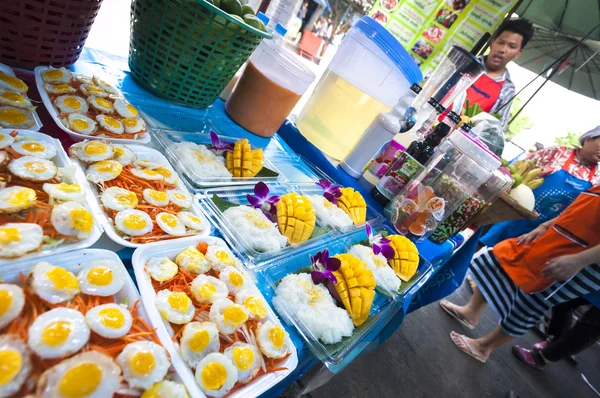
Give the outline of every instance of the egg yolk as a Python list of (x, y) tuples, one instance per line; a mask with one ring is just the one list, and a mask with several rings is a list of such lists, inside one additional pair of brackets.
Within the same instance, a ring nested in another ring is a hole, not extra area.
[(245, 371), (249, 369), (253, 364), (255, 360), (253, 350), (247, 347), (235, 347), (233, 350), (233, 360), (236, 367), (240, 370)]
[(121, 119), (122, 124), (127, 127), (132, 128), (136, 126), (137, 126), (138, 122), (137, 119), (133, 118), (125, 118)]
[(48, 169), (47, 165), (45, 163), (38, 161), (32, 161), (30, 162), (26, 162), (24, 165), (24, 169), (30, 172), (35, 173), (42, 173)]
[(217, 250), (215, 253), (215, 255), (220, 261), (225, 262), (229, 260), (229, 256), (228, 253), (222, 250)]
[(20, 232), (18, 228), (10, 227), (8, 228), (0, 228), (0, 245), (6, 246), (14, 242), (18, 242), (21, 240), (21, 236)]
[(83, 208), (78, 208), (80, 209), (75, 209), (71, 211), (71, 226), (75, 229), (83, 232), (88, 233), (92, 230), (93, 222), (93, 218), (92, 214)]
[(284, 331), (281, 327), (277, 326), (275, 326), (269, 330), (268, 335), (269, 339), (272, 343), (275, 349), (280, 349), (283, 345), (285, 336), (285, 332)]
[(22, 144), (22, 148), (25, 150), (29, 152), (42, 152), (45, 150), (45, 146), (42, 144), (35, 142), (27, 142)]
[(0, 109), (0, 119), (6, 123), (15, 125), (22, 124), (26, 122), (27, 118), (26, 114), (22, 111), (10, 108)]
[(81, 107), (81, 103), (79, 99), (74, 97), (68, 97), (64, 99), (64, 104), (68, 107), (72, 109), (79, 110)]
[(202, 223), (202, 221), (197, 217), (193, 215), (187, 215), (187, 217), (191, 222), (196, 223)]
[(261, 300), (252, 296), (248, 296), (244, 301), (244, 306), (253, 314), (260, 319), (261, 319), (267, 316), (267, 311)]
[(84, 148), (84, 152), (88, 155), (95, 155), (102, 154), (106, 153), (108, 149), (107, 145), (101, 142), (95, 141), (90, 141)]
[(98, 172), (107, 173), (114, 174), (112, 175), (117, 175), (121, 173), (122, 169), (122, 165), (119, 163), (115, 161), (101, 161), (95, 164), (95, 165)]
[(66, 193), (77, 193), (81, 192), (81, 188), (79, 184), (72, 184), (60, 183), (55, 185), (55, 188), (60, 191)]
[(186, 313), (190, 304), (190, 300), (188, 296), (184, 293), (174, 293), (168, 296), (168, 302), (171, 308), (181, 313)]
[(111, 270), (106, 267), (95, 267), (89, 271), (86, 278), (89, 283), (95, 286), (106, 286), (110, 284), (113, 280), (113, 276)]
[(123, 223), (126, 228), (134, 230), (141, 230), (146, 227), (147, 224), (145, 219), (141, 216), (137, 214), (128, 214), (124, 219)]
[(100, 88), (101, 87), (91, 85), (89, 86), (87, 86), (86, 89), (89, 92), (97, 92), (101, 93), (105, 91)]
[(156, 383), (149, 389), (145, 390), (141, 396), (141, 398), (164, 398), (164, 395), (161, 393), (163, 384), (161, 382), (157, 383)]
[(0, 316), (2, 316), (7, 313), (7, 312), (10, 308), (12, 304), (12, 292), (11, 292), (7, 290), (0, 290)]
[(97, 105), (104, 108), (112, 108), (112, 103), (104, 98), (98, 97), (94, 100)]
[(8, 204), (12, 206), (26, 206), (36, 201), (36, 194), (34, 190), (29, 188), (23, 188), (11, 194), (7, 201)]
[(242, 275), (237, 272), (231, 272), (229, 276), (229, 279), (232, 284), (237, 287), (239, 287), (243, 285), (244, 280), (242, 276)]
[(71, 123), (72, 127), (76, 130), (86, 130), (89, 128), (89, 124), (87, 120), (81, 119), (74, 119)]
[(25, 101), (25, 97), (18, 93), (10, 91), (4, 91), (0, 96), (10, 101), (18, 103), (21, 103)]
[(161, 221), (165, 223), (168, 227), (172, 228), (176, 227), (178, 223), (178, 219), (174, 216), (169, 214), (165, 214), (161, 216)]
[(120, 328), (124, 325), (125, 321), (125, 317), (121, 311), (115, 308), (104, 308), (98, 312), (99, 319), (101, 324), (107, 327), (112, 329), (116, 329)]
[(21, 370), (22, 366), (22, 358), (21, 354), (17, 351), (9, 349), (0, 350), (0, 387), (10, 382), (18, 375)]
[(141, 171), (143, 172), (143, 173), (150, 176), (163, 175), (157, 171), (148, 169), (145, 169)]
[(210, 337), (208, 331), (203, 329), (196, 332), (189, 340), (188, 345), (191, 350), (195, 352), (200, 352), (206, 349), (210, 341)]
[(149, 195), (153, 200), (160, 201), (164, 201), (168, 199), (168, 197), (166, 193), (162, 191), (152, 190), (149, 191)]
[(212, 283), (208, 282), (207, 282), (199, 286), (194, 293), (202, 299), (206, 300), (213, 296), (216, 292), (216, 288)]
[(111, 117), (106, 116), (102, 119), (105, 124), (112, 128), (117, 128), (121, 127), (121, 125), (119, 121)]
[(209, 390), (217, 390), (221, 388), (225, 383), (227, 379), (227, 372), (225, 368), (221, 363), (215, 362), (210, 362), (202, 369), (201, 376), (202, 382), (205, 388)]
[(136, 108), (129, 104), (128, 105), (127, 103), (126, 108), (131, 114), (136, 115), (138, 114), (138, 110)]
[(147, 350), (140, 350), (131, 355), (128, 359), (129, 367), (132, 372), (137, 375), (146, 375), (154, 369), (156, 365), (156, 361), (151, 351)]
[(125, 153), (123, 149), (119, 147), (114, 147), (114, 153), (116, 157), (120, 157), (124, 155), (124, 153)]
[(161, 167), (161, 168), (156, 169), (156, 172), (164, 176), (165, 177), (170, 177), (172, 175), (171, 171), (165, 168)]
[(62, 77), (63, 76), (63, 72), (61, 70), (57, 69), (50, 69), (52, 70), (47, 70), (44, 74), (44, 76), (49, 78), (52, 79), (58, 79)]
[(123, 205), (135, 207), (138, 203), (138, 199), (135, 193), (131, 192), (127, 192), (127, 193), (118, 194), (114, 197), (117, 202)]
[(45, 273), (46, 275), (53, 284), (55, 289), (70, 292), (79, 290), (79, 284), (77, 278), (73, 274), (66, 270), (60, 267), (53, 267)]
[(187, 196), (183, 194), (178, 192), (174, 192), (173, 195), (176, 199), (181, 200), (183, 201), (187, 199)]
[(60, 345), (64, 343), (68, 338), (71, 332), (71, 323), (64, 321), (57, 321), (49, 324), (44, 328), (41, 335), (43, 342), (47, 345), (51, 347), (55, 347)]
[(247, 320), (247, 315), (241, 307), (237, 305), (232, 305), (224, 310), (223, 315), (225, 322), (233, 326), (241, 325), (243, 323)]
[(0, 81), (6, 82), (7, 83), (11, 86), (15, 88), (23, 91), (27, 91), (28, 90), (28, 86), (21, 80), (15, 77), (9, 75), (3, 72), (0, 72)]
[(65, 398), (81, 398), (86, 397), (96, 391), (102, 380), (103, 374), (101, 367), (94, 363), (86, 362), (75, 365), (68, 370), (61, 379), (58, 386), (59, 391)]
[[(55, 90), (53, 91), (64, 92), (70, 92), (72, 87), (67, 84), (60, 84), (58, 85), (54, 85), (51, 87)], [(80, 108), (76, 108), (74, 109), (78, 109)], [(66, 102), (65, 103), (66, 105)], [(79, 105), (80, 107), (80, 104)]]

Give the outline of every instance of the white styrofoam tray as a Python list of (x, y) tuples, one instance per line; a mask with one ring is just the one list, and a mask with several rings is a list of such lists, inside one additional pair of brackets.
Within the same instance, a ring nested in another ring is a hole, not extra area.
[[(149, 244), (135, 251), (132, 258), (132, 263), (143, 303), (147, 311), (153, 327), (157, 329), (157, 334), (161, 342), (171, 355), (173, 365), (182, 379), (191, 397), (205, 398), (205, 395), (198, 386), (191, 368), (184, 362), (180, 356), (178, 348), (172, 340), (173, 331), (167, 321), (164, 321), (155, 305), (156, 294), (149, 276), (145, 271), (145, 264), (151, 257), (161, 257), (165, 256), (172, 259), (179, 253), (189, 246), (195, 246), (202, 241), (206, 242), (210, 245), (227, 246), (223, 240), (212, 236), (202, 237), (197, 236), (168, 242), (161, 242)], [(260, 376), (228, 396), (230, 398), (237, 398), (258, 397), (286, 378), (298, 366), (298, 358), (296, 348), (290, 338), (290, 346), (291, 354), (279, 366), (288, 368), (287, 370)], [(283, 327), (281, 322), (269, 306), (267, 319)], [(264, 297), (257, 287), (257, 291)]]
[[(44, 83), (42, 78), (41, 73), (50, 68), (46, 66), (37, 66), (34, 70), (37, 87), (41, 98), (47, 110), (57, 125), (61, 129), (70, 136), (72, 140), (77, 142), (86, 139), (101, 139), (110, 141), (115, 143), (126, 144), (143, 144), (151, 142), (151, 137), (148, 132), (138, 135), (139, 138), (135, 139), (125, 139), (96, 136), (91, 136), (75, 132), (66, 127), (62, 122), (56, 109), (44, 87)], [(120, 97), (125, 98), (120, 90), (119, 89)]]
[[(35, 120), (35, 125), (29, 128), (30, 131), (34, 131), (36, 132), (40, 130), (43, 125), (36, 111), (32, 111), (34, 122)], [(17, 77), (16, 76), (13, 70), (10, 66), (0, 63), (0, 70), (8, 75), (15, 77)]]
[[(112, 220), (104, 211), (101, 204), (100, 197), (101, 193), (92, 182), (87, 181), (94, 199), (92, 205), (95, 212), (109, 238), (118, 244), (128, 247), (137, 248), (146, 244), (135, 244), (125, 239), (116, 231)], [(173, 168), (168, 161), (165, 156), (156, 150), (145, 146), (137, 145), (126, 145), (141, 159), (147, 160), (165, 165), (169, 170), (175, 173)], [(207, 218), (204, 214), (196, 200), (194, 198), (192, 207), (188, 210), (201, 219), (208, 227), (196, 236), (205, 236), (210, 234), (211, 230), (211, 225)], [(177, 182), (176, 188), (192, 195), (183, 182), (180, 175)], [(74, 160), (85, 179), (85, 173), (83, 170), (84, 165)], [(168, 241), (172, 241), (180, 238), (175, 238)]]
[[(89, 236), (85, 239), (75, 242), (64, 244), (51, 248), (33, 252), (19, 258), (5, 259), (0, 259), (0, 265), (18, 263), (30, 259), (38, 258), (49, 255), (90, 247), (99, 239), (102, 234), (102, 229), (100, 225), (101, 218), (96, 214), (95, 207), (96, 200), (91, 190), (88, 188), (87, 181), (83, 173), (68, 156), (58, 140), (42, 133), (25, 130), (16, 130), (20, 136), (29, 136), (46, 143), (55, 147), (57, 151), (57, 155), (52, 160), (56, 166), (61, 168), (72, 166), (76, 171), (72, 182), (79, 184), (85, 193), (85, 205), (91, 211), (94, 216), (94, 226)], [(11, 133), (15, 129), (1, 129), (2, 133), (7, 134)]]

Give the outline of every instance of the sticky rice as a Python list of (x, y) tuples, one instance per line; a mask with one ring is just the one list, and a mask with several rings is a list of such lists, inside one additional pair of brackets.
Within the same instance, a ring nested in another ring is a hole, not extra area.
[(205, 177), (220, 177), (231, 178), (232, 174), (227, 169), (225, 165), (225, 158), (222, 156), (214, 153), (204, 145), (199, 145), (192, 142), (181, 142), (173, 145), (175, 151), (180, 159), (198, 175)]
[(234, 228), (253, 249), (257, 251), (264, 252), (273, 251), (285, 247), (287, 243), (287, 239), (279, 232), (277, 224), (271, 222), (260, 210), (244, 205), (228, 208), (223, 214), (227, 220), (231, 223)]
[(289, 274), (281, 280), (275, 291), (276, 295), (272, 301), (275, 309), (283, 316), (286, 312), (282, 309), (286, 307), (294, 313), (319, 340), (325, 344), (334, 344), (340, 342), (343, 337), (351, 336), (354, 329), (352, 321), (347, 311), (337, 306), (330, 293), (324, 285), (314, 285), (309, 273)]
[(375, 255), (370, 247), (362, 245), (354, 245), (348, 252), (359, 258), (365, 262), (368, 268), (372, 271), (378, 285), (381, 285), (391, 291), (398, 291), (401, 285), (401, 281), (389, 264), (386, 258), (381, 254)]
[(337, 228), (343, 228), (354, 225), (352, 219), (340, 208), (332, 203), (323, 196), (319, 195), (311, 195), (307, 196), (313, 205), (319, 219), (324, 226), (329, 226)]

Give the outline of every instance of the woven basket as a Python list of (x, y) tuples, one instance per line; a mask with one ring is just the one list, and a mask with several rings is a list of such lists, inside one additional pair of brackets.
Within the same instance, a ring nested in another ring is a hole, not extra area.
[(0, 61), (9, 65), (20, 68), (31, 69), (41, 65), (51, 65), (55, 67), (68, 66), (76, 62), (80, 55), (90, 30), (103, 0), (3, 0), (0, 9)]
[(533, 220), (537, 219), (539, 216), (537, 212), (528, 210), (521, 205), (507, 193), (503, 193), (493, 204), (483, 211), (472, 221), (471, 225), (478, 226), (482, 226), (489, 225), (504, 221), (524, 219)]

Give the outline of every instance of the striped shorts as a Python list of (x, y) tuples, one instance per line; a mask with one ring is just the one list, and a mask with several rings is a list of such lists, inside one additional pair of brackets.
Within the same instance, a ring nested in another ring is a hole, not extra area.
[(500, 318), (499, 325), (503, 332), (512, 336), (519, 336), (523, 335), (540, 321), (546, 312), (555, 305), (600, 290), (600, 267), (597, 263), (588, 266), (550, 297), (545, 299), (560, 287), (562, 283), (557, 282), (540, 292), (529, 294), (522, 291), (505, 272), (494, 255), (491, 248), (487, 248), (471, 261), (470, 273), (489, 305)]

